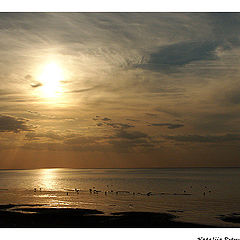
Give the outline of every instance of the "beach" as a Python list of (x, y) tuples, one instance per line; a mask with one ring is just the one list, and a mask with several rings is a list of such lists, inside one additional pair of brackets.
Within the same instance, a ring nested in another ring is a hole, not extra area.
[(87, 209), (52, 208), (42, 208), (38, 205), (0, 205), (0, 227), (13, 227), (34, 228), (38, 227), (51, 228), (63, 227), (67, 228), (80, 227), (101, 227), (108, 228), (112, 227), (117, 228), (122, 227), (126, 228), (131, 227), (137, 228), (138, 227), (165, 227), (172, 227), (176, 228), (181, 227), (189, 228), (206, 227), (215, 227), (213, 226), (181, 222), (176, 221), (177, 217), (171, 214), (167, 213), (139, 212), (121, 212), (113, 213), (110, 215), (105, 215), (102, 211)]

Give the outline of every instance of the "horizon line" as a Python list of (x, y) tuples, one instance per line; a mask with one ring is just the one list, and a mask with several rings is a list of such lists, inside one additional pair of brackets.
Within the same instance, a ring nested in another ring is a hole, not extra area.
[(198, 166), (194, 167), (139, 167), (133, 168), (135, 167), (125, 168), (79, 168), (61, 167), (55, 167), (37, 168), (4, 168), (0, 168), (0, 171), (5, 170), (32, 170), (49, 169), (181, 169), (204, 168), (240, 168), (240, 166), (210, 166), (206, 167), (202, 166)]

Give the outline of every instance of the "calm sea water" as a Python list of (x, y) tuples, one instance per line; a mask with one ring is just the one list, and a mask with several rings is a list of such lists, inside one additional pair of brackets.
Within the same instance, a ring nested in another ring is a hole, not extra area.
[[(119, 211), (141, 211), (170, 212), (180, 217), (178, 220), (198, 223), (211, 224), (222, 226), (236, 226), (240, 227), (240, 224), (228, 223), (222, 221), (218, 219), (218, 215), (240, 212), (240, 168), (187, 168), (183, 169), (49, 169), (27, 170), (0, 170), (0, 204), (47, 204), (53, 207), (74, 207), (96, 209), (101, 210), (108, 214)], [(95, 194), (89, 192), (90, 187), (93, 190), (102, 191)], [(78, 193), (73, 189), (79, 189)], [(34, 188), (37, 189), (35, 193)]]

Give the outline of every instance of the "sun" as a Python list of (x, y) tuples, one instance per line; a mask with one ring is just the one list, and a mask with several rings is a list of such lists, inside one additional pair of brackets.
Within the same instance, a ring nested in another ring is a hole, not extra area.
[(44, 95), (46, 97), (57, 97), (61, 92), (61, 81), (65, 80), (64, 79), (64, 75), (63, 70), (60, 65), (55, 62), (49, 62), (42, 68), (41, 72), (38, 77), (38, 81), (42, 84), (41, 91), (43, 96)]

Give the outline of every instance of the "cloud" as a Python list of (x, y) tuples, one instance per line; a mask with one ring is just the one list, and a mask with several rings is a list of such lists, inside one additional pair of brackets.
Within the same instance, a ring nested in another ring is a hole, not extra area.
[(180, 142), (190, 142), (209, 143), (216, 143), (225, 142), (240, 141), (240, 135), (238, 134), (227, 134), (223, 135), (208, 135), (204, 136), (200, 135), (182, 135), (170, 136), (166, 136), (163, 138)]
[[(136, 67), (149, 70), (156, 72), (168, 72), (166, 73), (176, 72), (179, 68), (191, 63), (199, 61), (207, 61), (216, 60), (219, 58), (217, 50), (225, 51), (240, 46), (240, 41), (239, 37), (240, 33), (239, 27), (240, 27), (240, 13), (209, 13), (205, 14), (203, 13), (201, 14), (195, 14), (196, 17), (200, 17), (201, 21), (205, 26), (206, 30), (209, 26), (211, 31), (210, 31), (201, 37), (197, 37), (193, 35), (192, 38), (166, 45), (160, 46), (153, 51), (148, 54), (143, 56), (138, 63), (134, 65)], [(194, 16), (190, 14), (183, 17), (191, 16), (193, 22), (196, 20)], [(203, 21), (204, 18), (206, 22)]]
[(29, 131), (31, 130), (29, 126), (27, 125), (26, 124), (28, 120), (26, 119), (13, 117), (13, 116), (4, 115), (0, 115), (0, 132), (12, 132), (17, 133), (21, 131)]
[(146, 133), (139, 131), (133, 131), (122, 129), (120, 130), (116, 129), (114, 135), (110, 136), (106, 139), (107, 142), (112, 145), (115, 151), (126, 152), (148, 152), (154, 150), (159, 150), (162, 142), (165, 140), (161, 140), (157, 138), (151, 136)]
[(111, 119), (106, 117), (101, 120), (103, 121), (110, 121)]
[(117, 140), (119, 139), (114, 139), (109, 141), (110, 144), (113, 145), (115, 151), (124, 152), (144, 152), (149, 151), (155, 147), (155, 144), (154, 144), (146, 139), (142, 138), (138, 138), (140, 139), (133, 139), (131, 140), (127, 139), (123, 139)]
[(145, 113), (145, 115), (152, 117), (158, 117), (158, 114), (152, 113)]
[(42, 138), (46, 138), (56, 140), (62, 140), (63, 138), (64, 137), (52, 131), (51, 131), (44, 133), (40, 133), (30, 132), (25, 135), (25, 139), (28, 140), (38, 140)]
[(64, 149), (64, 145), (60, 143), (44, 142), (29, 142), (25, 143), (22, 147), (24, 149), (28, 149), (42, 151), (40, 150), (57, 151), (66, 150), (68, 149)]
[(86, 145), (90, 144), (91, 145), (96, 143), (97, 141), (98, 139), (99, 141), (99, 137), (94, 137), (90, 136), (92, 137), (80, 136), (76, 136), (78, 137), (70, 138), (65, 140), (64, 143), (70, 145), (80, 145), (78, 144), (83, 145), (81, 144)]
[(43, 132), (45, 133), (30, 132), (25, 135), (25, 141), (21, 148), (30, 149), (40, 150), (59, 151), (78, 151), (82, 152), (95, 151), (101, 152), (105, 151), (112, 152), (146, 152), (155, 149), (159, 149), (159, 145), (160, 141), (157, 139), (152, 137), (146, 133), (139, 131), (131, 131), (127, 129), (120, 128), (114, 128), (113, 133), (112, 131), (107, 135), (98, 134), (85, 136), (87, 135), (77, 133), (71, 134), (66, 133), (64, 134), (60, 134), (54, 131)]
[(169, 128), (167, 129), (174, 129), (182, 127), (184, 127), (184, 124), (178, 124), (164, 123), (154, 123), (147, 125), (150, 126), (155, 126), (159, 127), (166, 126)]
[(156, 111), (167, 114), (171, 116), (178, 117), (182, 116), (181, 115), (178, 111), (177, 113), (178, 108), (177, 110), (173, 108), (171, 109), (167, 108), (169, 109), (161, 108), (163, 107), (159, 107), (155, 108)]
[(91, 91), (96, 90), (100, 88), (102, 88), (102, 86), (96, 86), (92, 87), (79, 89), (74, 90), (65, 92), (66, 93), (79, 93)]
[(31, 80), (32, 78), (33, 77), (29, 74), (28, 73), (25, 77), (26, 80)]
[(24, 77), (27, 81), (31, 82), (30, 81), (33, 83), (30, 83), (30, 85), (32, 88), (36, 88), (42, 86), (43, 84), (41, 82), (34, 80), (33, 76), (29, 74), (28, 74)]
[[(9, 104), (10, 103), (15, 103), (30, 102), (36, 100), (36, 98), (25, 97), (27, 96), (23, 93), (18, 91), (5, 89), (0, 89), (0, 108), (3, 107), (4, 104), (7, 104), (7, 110), (11, 109), (18, 109), (19, 111), (19, 105), (15, 104), (17, 105)], [(5, 88), (4, 86), (3, 88)], [(4, 112), (6, 112), (5, 110)]]
[(238, 89), (236, 89), (232, 91), (228, 94), (227, 99), (230, 103), (235, 104), (240, 104), (240, 90)]
[(109, 118), (105, 117), (101, 119), (100, 120), (99, 116), (95, 116), (97, 117), (93, 118), (94, 121), (98, 121), (96, 125), (99, 126), (107, 126), (118, 129), (125, 129), (134, 127), (136, 126), (128, 124), (117, 122), (109, 122), (112, 120)]
[(30, 87), (36, 88), (42, 86), (43, 84), (39, 82), (35, 82), (37, 83), (33, 83), (29, 84), (32, 86)]
[(230, 109), (224, 109), (224, 112), (220, 107), (219, 111), (218, 106), (210, 112), (209, 110), (206, 112), (200, 112), (200, 113), (196, 111), (193, 115), (193, 120), (192, 118), (191, 124), (197, 131), (204, 132), (208, 134), (224, 134), (230, 132), (238, 132), (239, 130), (239, 126), (238, 121), (239, 123), (240, 114), (239, 110), (236, 108), (231, 108), (228, 106), (226, 106)]
[(137, 151), (139, 152), (143, 151), (147, 151), (155, 147), (155, 143), (156, 143), (148, 134), (138, 131), (117, 130), (115, 134), (113, 136), (109, 137), (108, 142), (109, 143), (113, 146), (115, 150), (123, 152)]
[(215, 34), (215, 38), (220, 40), (222, 45), (226, 50), (235, 46), (239, 46), (240, 42), (239, 39), (240, 29), (239, 31), (240, 21), (240, 14), (238, 13), (227, 13), (221, 12), (223, 13), (210, 13), (205, 16), (211, 21), (208, 22), (212, 25), (214, 36)]
[(9, 96), (10, 95), (18, 93), (10, 90), (0, 89), (0, 96)]
[(215, 53), (216, 48), (218, 47), (219, 43), (214, 41), (194, 41), (192, 42), (182, 42), (160, 47), (157, 51), (150, 54), (149, 59), (145, 63), (141, 63), (136, 66), (138, 67), (154, 71), (169, 71), (176, 70), (176, 68), (191, 63), (195, 61), (208, 60), (213, 60), (217, 59), (217, 55)]
[(118, 131), (115, 136), (117, 138), (133, 139), (143, 138), (147, 138), (150, 137), (146, 134), (142, 132), (136, 131), (128, 132), (124, 130), (120, 130), (122, 131)]
[[(58, 121), (73, 121), (78, 119), (76, 118), (71, 118), (65, 115), (63, 115), (61, 111), (60, 113), (62, 114), (59, 115), (52, 115), (42, 114), (39, 112), (35, 111), (27, 110), (27, 112), (22, 115), (24, 115), (31, 119), (47, 120)], [(56, 114), (56, 111), (55, 112)]]
[(125, 120), (135, 122), (139, 122), (139, 120), (131, 119), (128, 118)]
[(109, 151), (113, 152), (117, 151), (124, 152), (136, 151), (140, 152), (142, 151), (146, 151), (155, 147), (158, 141), (152, 139), (148, 134), (138, 131), (128, 131), (124, 129), (115, 129), (114, 134), (107, 136), (88, 136), (80, 135), (72, 137), (70, 136), (62, 136), (63, 142), (58, 144), (58, 148), (66, 150), (87, 151)]
[(122, 128), (123, 129), (135, 127), (133, 125), (121, 123), (105, 123), (106, 126), (109, 126), (113, 128)]
[(221, 104), (233, 105), (237, 105), (240, 104), (240, 88), (239, 83), (230, 83), (230, 84), (226, 86), (222, 86), (214, 95), (215, 99), (219, 99)]

